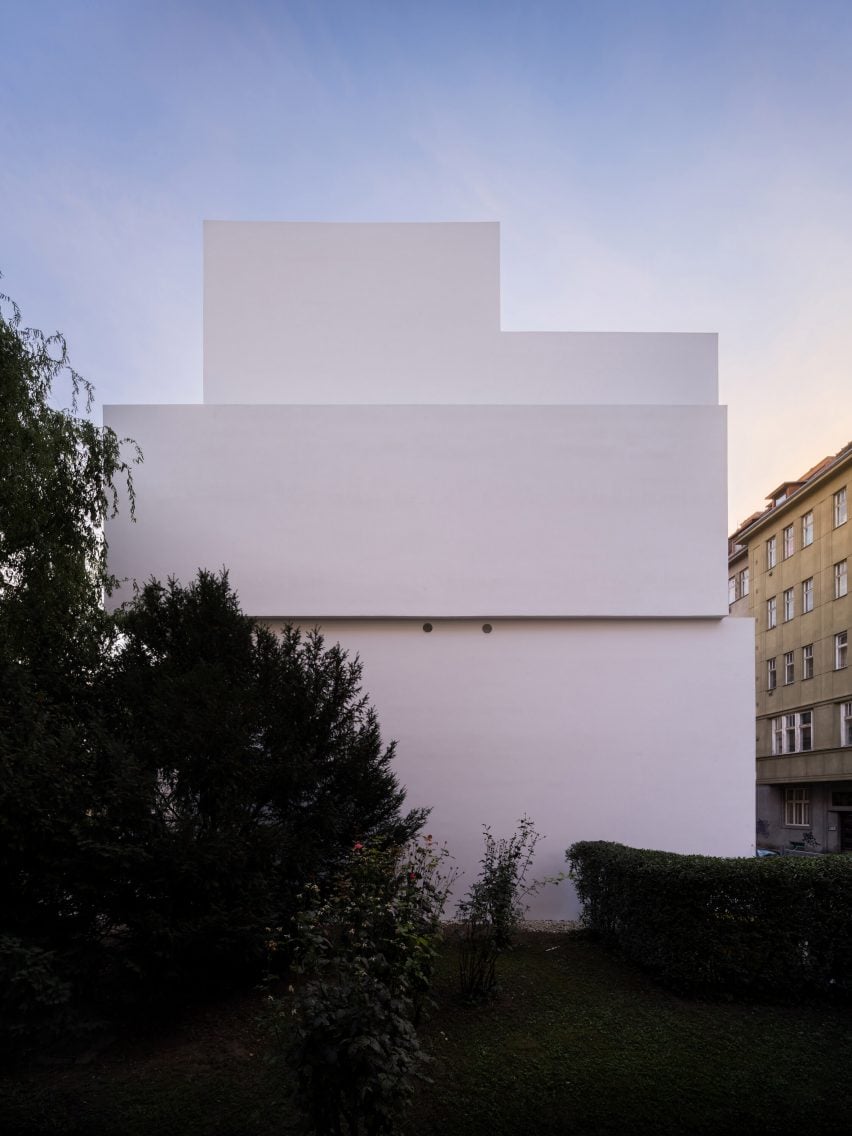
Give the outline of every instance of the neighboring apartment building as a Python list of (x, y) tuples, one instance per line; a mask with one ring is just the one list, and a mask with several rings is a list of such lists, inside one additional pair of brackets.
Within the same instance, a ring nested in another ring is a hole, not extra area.
[[(386, 737), (398, 740), (396, 767), (412, 805), (431, 805), (430, 832), (448, 843), (464, 870), (463, 889), (477, 876), (484, 822), (507, 836), (525, 811), (544, 835), (534, 871), (538, 877), (562, 870), (566, 845), (578, 839), (606, 839), (676, 851), (746, 856), (753, 847), (751, 626), (727, 615), (724, 565), (726, 421), (718, 400), (716, 336), (708, 334), (526, 333), (500, 330), (499, 226), (492, 224), (297, 224), (216, 222), (205, 225), (203, 404), (105, 407), (105, 422), (140, 443), (145, 460), (136, 472), (137, 524), (123, 511), (108, 524), (110, 568), (118, 577), (193, 577), (199, 566), (228, 568), (244, 610), (276, 627), (284, 620), (313, 625), (363, 658), (365, 683)], [(537, 902), (540, 915), (571, 915), (571, 891), (545, 888)], [(679, 541), (668, 540), (673, 517), (678, 521)]]
[(747, 544), (740, 542), (739, 533), (759, 517), (761, 513), (754, 513), (743, 523), (737, 533), (730, 537), (728, 543), (728, 606), (730, 615), (739, 616), (752, 616), (751, 603), (750, 568)]
[(849, 494), (852, 489), (852, 443), (833, 457), (826, 458), (797, 481), (782, 483), (770, 496), (768, 509), (748, 519), (729, 540), (729, 597), (731, 614), (752, 614), (756, 622), (755, 664), (758, 845), (782, 848), (803, 844), (813, 850), (852, 852), (852, 670), (849, 666), (848, 641), (852, 626), (852, 601), (847, 577), (852, 559), (852, 525), (848, 520)]

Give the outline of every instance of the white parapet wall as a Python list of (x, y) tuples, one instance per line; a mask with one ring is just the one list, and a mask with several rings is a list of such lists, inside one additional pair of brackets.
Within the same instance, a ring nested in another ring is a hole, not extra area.
[[(126, 510), (108, 526), (111, 570), (129, 581), (228, 567), (245, 611), (276, 626), (281, 620), (321, 626), (327, 638), (360, 653), (385, 735), (398, 740), (398, 770), (412, 805), (433, 805), (430, 830), (450, 845), (470, 880), (475, 874), (483, 822), (507, 836), (523, 812), (546, 834), (536, 872), (558, 873), (567, 843), (594, 837), (680, 851), (747, 856), (753, 847), (753, 625), (726, 617), (725, 417), (717, 403), (716, 336), (501, 332), (499, 326), (499, 232), (496, 225), (329, 225), (209, 223), (205, 228), (205, 352), (203, 405), (106, 407), (104, 422), (140, 443), (146, 459), (137, 472), (138, 524), (129, 525)], [(572, 915), (572, 892), (548, 889), (537, 901), (537, 915)]]
[(502, 333), (500, 327), (499, 228), (498, 224), (322, 224), (206, 222), (204, 234), (204, 403), (317, 404), (379, 403), (445, 404), (715, 404), (718, 398), (716, 334)]

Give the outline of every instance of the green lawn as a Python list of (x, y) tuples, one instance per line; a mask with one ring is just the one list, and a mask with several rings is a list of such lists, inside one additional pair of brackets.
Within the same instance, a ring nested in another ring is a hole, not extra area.
[[(852, 1083), (852, 1010), (819, 1003), (785, 1006), (684, 1000), (668, 993), (582, 935), (532, 935), (501, 962), (501, 997), (485, 1007), (461, 1006), (454, 997), (455, 960), (449, 947), (444, 953), (436, 991), (439, 1007), (421, 1033), (434, 1060), (404, 1129), (412, 1136), (460, 1136), (561, 1133), (754, 1134), (849, 1133), (852, 1123), (845, 1112)], [(34, 1066), (9, 1072), (0, 1081), (0, 1132), (17, 1133), (215, 1136), (263, 1136), (294, 1130), (285, 1071), (268, 1061), (270, 1038), (262, 1024), (263, 1001), (253, 995), (185, 1014), (178, 1024), (119, 1041), (75, 1064)]]

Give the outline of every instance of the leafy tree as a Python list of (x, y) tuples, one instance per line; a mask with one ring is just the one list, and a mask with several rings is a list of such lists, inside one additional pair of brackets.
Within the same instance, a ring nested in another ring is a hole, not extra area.
[[(35, 675), (62, 685), (96, 660), (108, 625), (103, 616), (102, 595), (110, 586), (102, 524), (106, 516), (117, 509), (116, 478), (126, 481), (132, 513), (134, 502), (130, 463), (122, 457), (122, 442), (109, 427), (99, 427), (77, 412), (82, 398), (86, 413), (92, 408), (93, 387), (71, 367), (64, 338), (22, 326), (20, 310), (6, 295), (0, 295), (0, 584), (0, 640), (5, 658), (27, 665)], [(71, 400), (68, 410), (56, 409), (50, 402), (64, 394)], [(142, 457), (132, 442), (134, 461)]]
[[(90, 410), (93, 389), (70, 365), (64, 338), (24, 327), (16, 304), (0, 295), (0, 921), (0, 1009), (12, 1025), (33, 1006), (51, 1021), (70, 996), (68, 973), (81, 967), (99, 928), (91, 863), (104, 855), (100, 820), (115, 782), (100, 760), (98, 713), (95, 684), (100, 661), (111, 637), (111, 625), (103, 611), (103, 592), (110, 585), (101, 522), (115, 507), (115, 479), (125, 479), (133, 502), (130, 468), (115, 434), (77, 414), (80, 399)], [(67, 411), (53, 407), (64, 393), (71, 401)]]
[[(102, 601), (111, 588), (102, 523), (116, 507), (115, 481), (125, 479), (133, 509), (130, 468), (117, 435), (77, 414), (80, 399), (89, 408), (93, 390), (70, 366), (64, 339), (23, 327), (17, 307), (4, 297), (0, 303), (0, 1021), (7, 1036), (65, 1027), (88, 1003), (129, 993), (139, 980), (180, 981), (246, 972), (258, 964), (271, 927), (288, 918), (307, 876), (322, 879), (360, 836), (401, 843), (420, 827), (423, 811), (400, 815), (404, 794), (392, 771), (393, 745), (384, 746), (374, 711), (360, 691), (361, 665), (338, 647), (326, 648), (320, 634), (288, 628), (278, 637), (243, 615), (225, 574), (202, 573), (189, 585), (148, 583), (119, 615), (107, 615)], [(62, 387), (71, 399), (68, 410), (55, 409)]]

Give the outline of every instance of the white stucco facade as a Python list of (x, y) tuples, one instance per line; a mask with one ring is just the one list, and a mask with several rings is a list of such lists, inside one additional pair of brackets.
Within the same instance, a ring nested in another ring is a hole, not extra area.
[[(108, 527), (111, 569), (120, 578), (192, 577), (199, 567), (228, 567), (245, 611), (267, 620), (320, 624), (328, 638), (362, 654), (366, 684), (386, 734), (399, 740), (398, 772), (413, 805), (433, 805), (430, 831), (450, 844), (469, 880), (476, 874), (482, 822), (507, 835), (524, 811), (544, 834), (536, 872), (558, 873), (566, 845), (579, 838), (613, 839), (644, 846), (727, 855), (749, 854), (753, 843), (752, 628), (726, 616), (725, 411), (717, 405), (716, 338), (708, 334), (503, 333), (499, 326), (499, 231), (497, 225), (332, 225), (211, 223), (205, 227), (205, 345), (203, 405), (106, 407), (105, 423), (140, 442), (146, 461), (137, 471), (138, 523), (121, 516)], [(565, 887), (543, 892), (537, 914), (571, 915), (572, 895)]]

